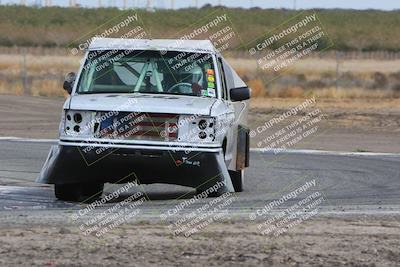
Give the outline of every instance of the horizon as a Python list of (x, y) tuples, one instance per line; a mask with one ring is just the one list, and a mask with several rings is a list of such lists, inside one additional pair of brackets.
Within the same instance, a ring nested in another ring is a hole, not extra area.
[(308, 9), (324, 9), (329, 10), (333, 9), (352, 10), (371, 10), (394, 11), (400, 10), (400, 2), (385, 0), (378, 1), (368, 0), (361, 1), (355, 0), (331, 0), (317, 1), (295, 0), (266, 1), (256, 0), (235, 1), (221, 0), (210, 1), (204, 0), (194, 0), (190, 1), (176, 0), (145, 0), (141, 1), (137, 0), (126, 1), (120, 0), (112, 0), (106, 1), (90, 0), (85, 2), (77, 0), (72, 1), (66, 0), (27, 0), (25, 1), (13, 0), (7, 1), (0, 1), (0, 5), (4, 6), (9, 5), (18, 5), (37, 6), (41, 7), (50, 6), (68, 7), (75, 4), (82, 8), (96, 8), (100, 7), (105, 8), (133, 8), (142, 9), (146, 8), (159, 9), (172, 9), (176, 10), (188, 8), (201, 8), (208, 4), (215, 6), (223, 6), (229, 8), (243, 8), (248, 9), (252, 8), (273, 9), (310, 10)]

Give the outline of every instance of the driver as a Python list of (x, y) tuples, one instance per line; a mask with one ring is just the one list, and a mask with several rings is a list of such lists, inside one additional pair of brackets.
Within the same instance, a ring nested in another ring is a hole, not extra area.
[(172, 92), (185, 93), (194, 94), (200, 96), (201, 94), (201, 90), (203, 89), (201, 85), (204, 75), (202, 70), (199, 66), (195, 65), (189, 69), (181, 69), (183, 70), (176, 74), (178, 79), (173, 86), (171, 86), (169, 90), (174, 91)]
[(193, 93), (199, 96), (200, 94), (201, 96), (201, 90), (203, 89), (201, 85), (203, 79), (204, 73), (203, 75), (203, 70), (197, 65), (193, 67), (191, 72), (192, 80), (191, 82), (192, 84), (191, 88)]

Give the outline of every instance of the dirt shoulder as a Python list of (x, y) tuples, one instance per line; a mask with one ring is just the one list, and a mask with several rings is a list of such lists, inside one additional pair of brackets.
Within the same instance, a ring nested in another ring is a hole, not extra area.
[[(303, 103), (306, 99), (254, 99), (251, 103), (249, 118), (250, 118), (250, 128), (257, 132), (256, 136), (252, 139), (252, 146), (262, 148), (264, 145), (263, 141), (272, 134), (293, 123), (302, 119), (307, 114), (316, 110), (321, 111), (313, 117), (323, 116), (320, 122), (311, 125), (318, 127), (317, 131), (287, 148), (306, 149), (315, 149), (324, 150), (361, 152), (365, 151), (378, 152), (400, 152), (400, 99), (388, 100), (378, 99), (380, 100), (345, 100), (337, 99), (333, 100), (325, 99), (316, 99), (315, 103), (310, 105), (296, 114), (290, 116), (279, 123), (275, 124), (266, 131), (258, 134), (257, 127), (263, 126), (267, 122), (279, 117), (289, 110)], [(263, 144), (259, 147), (260, 142)]]
[[(258, 143), (273, 133), (299, 119), (309, 111), (319, 107), (324, 118), (318, 124), (318, 131), (301, 141), (287, 148), (344, 151), (400, 152), (400, 99), (390, 100), (317, 100), (316, 103), (303, 112), (285, 119), (283, 122), (252, 138), (251, 143), (252, 147), (264, 148), (264, 144), (259, 147)], [(59, 121), (64, 98), (52, 98), (25, 96), (0, 95), (0, 137), (11, 136), (30, 138), (57, 138)], [(252, 99), (249, 115), (250, 128), (255, 130), (270, 120), (279, 116), (290, 109), (302, 103), (304, 99), (259, 99)]]
[(22, 96), (0, 95), (0, 136), (11, 136), (29, 138), (57, 138), (59, 123), (61, 116), (62, 107), (65, 100), (64, 98), (48, 98), (44, 97)]
[(215, 223), (189, 237), (173, 236), (164, 224), (139, 222), (121, 227), (99, 239), (94, 236), (83, 236), (78, 229), (65, 226), (33, 226), (21, 228), (9, 227), (0, 229), (0, 266), (145, 266), (274, 266), (399, 266), (400, 258), (400, 230), (399, 217), (387, 216), (384, 217), (334, 218), (316, 218), (295, 227), (278, 237), (268, 237), (261, 235), (255, 222), (235, 222)]

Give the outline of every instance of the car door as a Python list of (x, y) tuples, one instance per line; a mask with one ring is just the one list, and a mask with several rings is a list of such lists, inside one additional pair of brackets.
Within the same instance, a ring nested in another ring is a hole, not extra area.
[(224, 98), (227, 104), (230, 108), (234, 110), (234, 119), (228, 133), (227, 137), (226, 160), (230, 160), (229, 161), (228, 169), (233, 170), (237, 170), (236, 161), (237, 150), (238, 130), (239, 126), (247, 126), (248, 101), (239, 101), (235, 102), (231, 101), (229, 93), (230, 89), (241, 87), (245, 87), (246, 85), (236, 72), (233, 69), (226, 60), (221, 57), (219, 61), (223, 78), (224, 88)]

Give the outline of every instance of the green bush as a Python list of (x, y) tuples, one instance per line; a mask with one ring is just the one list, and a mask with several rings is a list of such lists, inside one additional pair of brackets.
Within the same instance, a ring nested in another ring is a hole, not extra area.
[[(118, 23), (118, 17), (123, 18), (124, 14), (134, 13), (135, 11), (125, 11), (114, 8), (86, 9), (80, 8), (62, 8), (58, 7), (44, 8), (37, 8), (17, 6), (0, 6), (0, 46), (7, 46), (15, 45), (24, 46), (67, 46), (88, 33), (88, 37)], [(400, 51), (400, 11), (387, 12), (370, 10), (366, 11), (342, 10), (316, 10), (318, 17), (335, 45), (329, 49), (367, 51), (380, 50)], [(262, 9), (242, 9), (236, 8), (226, 10), (235, 28), (244, 42), (250, 41), (263, 36), (280, 24), (302, 11)], [(168, 38), (216, 10), (210, 7), (201, 9), (161, 10), (155, 12), (137, 11), (140, 17), (152, 38)]]

